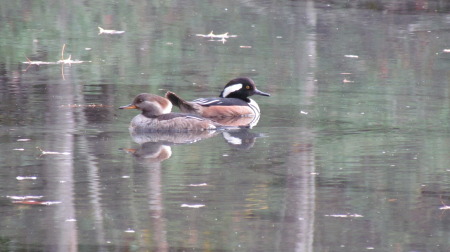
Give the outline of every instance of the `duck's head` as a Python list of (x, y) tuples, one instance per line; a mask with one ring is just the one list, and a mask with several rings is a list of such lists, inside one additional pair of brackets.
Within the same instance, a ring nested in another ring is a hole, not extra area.
[(158, 116), (162, 114), (170, 113), (172, 108), (171, 102), (167, 99), (163, 97), (157, 95), (145, 93), (141, 93), (135, 97), (132, 103), (128, 105), (119, 107), (119, 109), (137, 109), (141, 110), (143, 114), (149, 117)]
[(248, 100), (247, 96), (248, 97), (253, 95), (270, 96), (270, 94), (268, 93), (263, 92), (257, 89), (255, 84), (253, 80), (247, 77), (239, 77), (228, 82), (224, 88), (220, 95), (220, 97), (225, 98), (239, 98), (244, 100)]

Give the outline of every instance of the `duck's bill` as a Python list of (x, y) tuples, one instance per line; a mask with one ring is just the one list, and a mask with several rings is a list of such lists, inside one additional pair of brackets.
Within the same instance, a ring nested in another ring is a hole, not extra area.
[(263, 96), (270, 96), (270, 94), (268, 93), (263, 92), (257, 89), (256, 89), (254, 94), (260, 95)]
[(137, 109), (137, 107), (135, 105), (131, 104), (128, 105), (119, 107), (119, 109)]

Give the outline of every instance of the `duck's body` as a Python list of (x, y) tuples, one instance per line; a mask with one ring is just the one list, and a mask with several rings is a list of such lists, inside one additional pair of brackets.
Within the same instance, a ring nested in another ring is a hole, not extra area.
[(261, 91), (257, 89), (253, 81), (250, 78), (242, 77), (231, 80), (224, 88), (219, 97), (199, 98), (192, 101), (186, 101), (170, 91), (166, 93), (166, 98), (171, 101), (173, 105), (179, 107), (182, 112), (196, 114), (208, 118), (242, 117), (252, 117), (259, 116), (260, 112), (260, 109), (257, 103), (248, 97), (254, 95), (270, 96), (270, 94)]
[(216, 123), (210, 120), (193, 115), (186, 114), (182, 113), (169, 113), (154, 117), (148, 117), (147, 115), (141, 114), (138, 115), (133, 118), (130, 124), (130, 128), (134, 131), (147, 132), (156, 132), (160, 131), (167, 132), (177, 132), (196, 131), (213, 130), (220, 126)]
[(172, 104), (166, 98), (152, 94), (142, 93), (135, 97), (132, 103), (128, 105), (120, 107), (120, 109), (138, 109), (143, 112), (133, 118), (130, 124), (130, 131), (137, 132), (181, 132), (196, 131), (213, 130), (223, 126), (206, 118), (203, 118), (197, 115), (193, 115), (182, 113), (171, 113)]

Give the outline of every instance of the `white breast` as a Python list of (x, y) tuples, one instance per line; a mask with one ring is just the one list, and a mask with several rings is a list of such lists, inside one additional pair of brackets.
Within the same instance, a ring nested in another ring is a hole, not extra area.
[(260, 114), (260, 109), (257, 103), (252, 99), (250, 99), (249, 106), (254, 112), (255, 116), (256, 115)]

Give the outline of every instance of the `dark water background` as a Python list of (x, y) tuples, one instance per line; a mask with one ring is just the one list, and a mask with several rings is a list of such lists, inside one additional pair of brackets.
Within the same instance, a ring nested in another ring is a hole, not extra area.
[[(450, 4), (446, 1), (190, 1), (3, 1), (0, 5), (0, 241), (0, 251), (387, 251), (450, 251), (450, 212), (444, 208), (450, 201), (450, 43)], [(225, 83), (239, 75), (254, 78), (260, 90), (271, 93), (272, 97), (254, 97), (263, 111), (259, 124), (249, 131), (220, 133), (200, 136), (174, 136), (180, 141), (167, 147), (153, 142), (155, 136), (130, 136), (126, 127), (136, 111), (118, 111), (118, 107), (129, 103), (136, 94), (146, 92), (162, 95), (169, 89), (188, 99), (218, 95)], [(207, 33), (238, 35), (223, 42), (196, 36)], [(118, 35), (99, 34), (98, 27), (126, 31)], [(69, 57), (76, 62), (56, 63)]]

